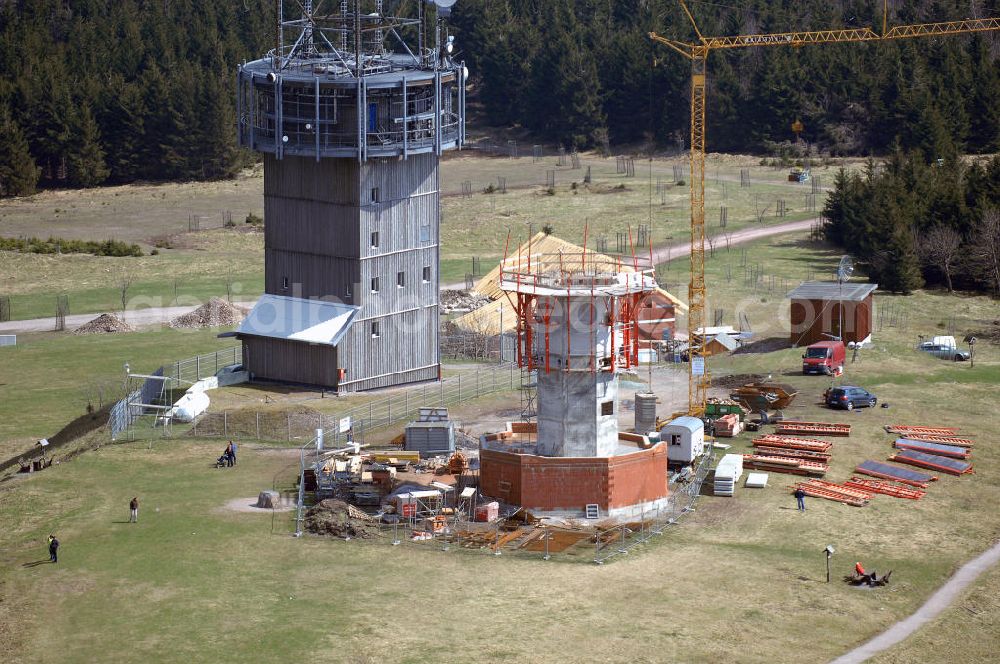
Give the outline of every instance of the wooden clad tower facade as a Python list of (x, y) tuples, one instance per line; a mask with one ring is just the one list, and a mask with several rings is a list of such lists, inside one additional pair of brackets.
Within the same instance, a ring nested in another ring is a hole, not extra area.
[[(424, 3), (417, 3), (417, 18), (386, 16), (382, 2), (355, 1), (341, 4), (338, 14), (322, 17), (311, 13), (282, 25), (295, 33), (266, 57), (238, 68), (239, 137), (241, 145), (264, 153), (265, 236), (265, 293), (299, 300), (322, 299), (359, 308), (346, 331), (337, 331), (338, 344), (316, 350), (315, 334), (303, 335), (286, 326), (282, 335), (259, 334), (261, 328), (237, 332), (244, 344), (244, 362), (255, 378), (317, 384), (348, 392), (438, 378), (440, 359), (438, 344), (439, 159), (443, 151), (460, 147), (464, 139), (465, 66), (450, 58), (451, 40), (442, 41), (441, 8), (435, 17), (425, 16)], [(395, 52), (387, 50), (388, 34), (416, 36), (416, 42)], [(435, 27), (435, 46), (427, 47), (427, 25)], [(315, 322), (302, 319), (298, 328), (310, 328)]]

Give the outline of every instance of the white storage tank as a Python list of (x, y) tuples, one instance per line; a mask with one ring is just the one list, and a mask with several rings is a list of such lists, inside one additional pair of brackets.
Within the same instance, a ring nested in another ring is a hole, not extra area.
[(671, 421), (660, 429), (661, 440), (667, 443), (669, 461), (676, 463), (690, 463), (704, 453), (704, 423), (698, 418), (687, 416), (682, 416)]

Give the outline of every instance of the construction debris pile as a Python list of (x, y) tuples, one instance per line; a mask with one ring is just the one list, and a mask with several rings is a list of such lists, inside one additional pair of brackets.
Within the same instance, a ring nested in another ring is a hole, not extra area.
[(440, 301), (442, 313), (463, 313), (477, 309), (491, 302), (490, 298), (479, 293), (465, 290), (442, 290), (440, 296)]
[(235, 305), (220, 298), (214, 297), (206, 303), (194, 310), (171, 320), (169, 326), (176, 329), (197, 329), (215, 327), (227, 327), (237, 325), (243, 321), (249, 310), (243, 307)]
[(74, 330), (74, 334), (101, 334), (135, 332), (135, 328), (130, 325), (116, 315), (111, 313), (105, 313), (79, 327)]
[(314, 534), (346, 538), (356, 538), (367, 539), (377, 537), (379, 533), (379, 529), (375, 519), (364, 512), (343, 501), (334, 499), (324, 499), (309, 509), (305, 514), (304, 525), (307, 531)]

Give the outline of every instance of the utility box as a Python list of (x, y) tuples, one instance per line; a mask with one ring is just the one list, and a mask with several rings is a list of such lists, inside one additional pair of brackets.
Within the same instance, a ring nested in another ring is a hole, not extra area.
[(675, 419), (663, 426), (660, 430), (661, 441), (666, 442), (668, 451), (668, 460), (672, 463), (682, 463), (689, 464), (704, 453), (704, 424), (701, 419), (689, 416), (683, 416)]
[(419, 421), (409, 423), (405, 430), (405, 437), (404, 450), (418, 452), (422, 458), (445, 454), (452, 454), (455, 450), (455, 421), (430, 421), (424, 422)]

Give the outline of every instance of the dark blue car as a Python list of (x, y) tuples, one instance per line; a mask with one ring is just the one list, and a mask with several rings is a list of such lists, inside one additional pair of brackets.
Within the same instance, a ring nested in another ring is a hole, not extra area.
[(877, 404), (877, 399), (875, 395), (862, 388), (854, 386), (841, 386), (833, 388), (827, 392), (826, 399), (826, 404), (832, 408), (842, 408), (848, 410), (852, 410), (857, 407), (873, 407)]

